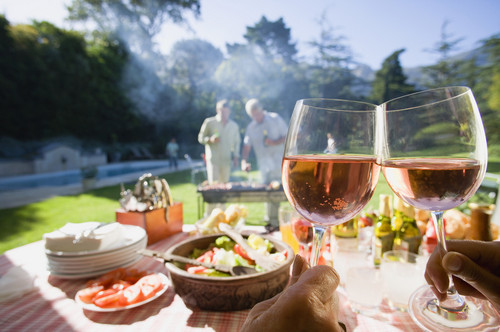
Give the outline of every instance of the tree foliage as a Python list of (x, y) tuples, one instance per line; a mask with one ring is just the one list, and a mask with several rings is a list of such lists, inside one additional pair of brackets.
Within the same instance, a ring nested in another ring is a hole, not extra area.
[[(47, 22), (34, 22), (29, 25), (12, 25), (0, 15), (0, 110), (4, 118), (0, 125), (1, 135), (0, 142), (39, 140), (70, 135), (84, 141), (94, 141), (114, 149), (127, 142), (150, 144), (156, 153), (163, 153), (166, 140), (177, 137), (183, 152), (197, 157), (203, 148), (195, 139), (204, 117), (215, 115), (215, 104), (218, 99), (227, 98), (233, 110), (232, 117), (243, 131), (250, 120), (243, 108), (249, 98), (259, 98), (267, 110), (279, 113), (288, 121), (297, 99), (317, 97), (364, 100), (379, 103), (413, 91), (414, 87), (408, 83), (399, 59), (404, 49), (396, 50), (385, 59), (373, 82), (366, 82), (355, 73), (357, 64), (345, 38), (332, 29), (324, 17), (319, 20), (320, 32), (318, 39), (310, 42), (312, 58), (300, 58), (288, 27), (282, 18), (270, 22), (264, 16), (252, 26), (247, 27), (243, 43), (226, 45), (227, 56), (207, 41), (196, 39), (179, 41), (166, 56), (155, 51), (152, 38), (166, 18), (183, 23), (185, 12), (199, 13), (199, 1), (72, 0), (69, 13), (76, 19), (93, 21), (99, 28), (91, 33), (62, 30)], [(451, 38), (443, 25), (442, 38), (435, 49), (442, 56), (437, 64), (427, 68), (428, 87), (446, 85), (468, 84), (473, 90), (480, 107), (490, 145), (500, 143), (500, 41), (498, 34), (483, 42), (483, 48), (491, 57), (486, 65), (473, 60), (459, 62), (450, 55), (461, 40)], [(139, 42), (130, 34), (120, 35), (119, 29), (111, 30), (122, 24), (130, 31), (142, 31), (146, 39)], [(370, 93), (363, 90), (368, 83), (372, 83)], [(152, 3), (160, 6), (160, 12), (153, 10)], [(115, 8), (128, 8), (121, 15)], [(406, 125), (411, 126), (411, 121), (405, 121)]]
[(160, 31), (163, 25), (167, 20), (171, 20), (175, 23), (180, 23), (185, 21), (185, 11), (192, 11), (197, 17), (200, 12), (200, 5), (199, 0), (72, 0), (71, 4), (67, 7), (69, 12), (69, 19), (75, 21), (81, 21), (86, 22), (91, 21), (97, 25), (101, 31), (119, 31), (127, 27), (137, 28), (143, 35), (149, 37), (150, 40)]
[(329, 24), (326, 19), (325, 12), (318, 21), (320, 28), (320, 34), (318, 39), (309, 42), (310, 46), (315, 50), (315, 55), (313, 59), (313, 64), (308, 67), (311, 74), (310, 95), (314, 97), (349, 99), (354, 98), (351, 88), (355, 83), (356, 78), (351, 70), (354, 64), (353, 59), (352, 52), (349, 46), (344, 43), (345, 37), (341, 35), (337, 35), (336, 32)]
[(119, 44), (106, 39), (97, 39), (87, 45), (81, 33), (62, 30), (47, 22), (35, 22), (31, 25), (10, 26), (3, 16), (1, 20), (0, 39), (5, 41), (7, 49), (1, 49), (0, 66), (6, 69), (0, 72), (0, 90), (3, 94), (0, 103), (0, 108), (6, 120), (0, 122), (0, 130), (4, 136), (28, 140), (68, 135), (73, 135), (82, 139), (109, 142), (116, 140), (129, 141), (138, 138), (147, 131), (141, 129), (146, 125), (133, 114), (130, 102), (123, 93), (119, 84), (123, 67), (127, 60), (127, 54)]
[(407, 83), (407, 78), (400, 63), (399, 58), (400, 54), (406, 50), (401, 48), (393, 53), (383, 61), (381, 69), (376, 72), (374, 80), (372, 84), (372, 91), (371, 98), (373, 102), (379, 104), (389, 100), (412, 92), (415, 90), (413, 86)]
[(266, 57), (270, 57), (276, 60), (280, 60), (286, 64), (290, 64), (294, 62), (297, 51), (295, 43), (291, 43), (291, 37), (290, 28), (287, 28), (282, 18), (280, 18), (274, 22), (268, 21), (266, 17), (262, 16), (261, 20), (253, 26), (247, 27), (247, 31), (244, 37), (250, 45), (255, 45)]
[(459, 45), (464, 38), (454, 38), (452, 34), (449, 33), (447, 29), (449, 22), (445, 21), (441, 28), (441, 39), (436, 43), (431, 51), (439, 55), (438, 63), (428, 66), (422, 68), (423, 73), (428, 76), (425, 86), (431, 88), (454, 85), (467, 84), (467, 80), (464, 74), (466, 72), (465, 68), (474, 64), (474, 59), (469, 60), (459, 59), (453, 59), (451, 55), (459, 50)]
[(237, 111), (232, 114), (239, 122), (241, 127), (245, 127), (249, 120), (246, 115), (243, 106), (245, 101), (251, 98), (259, 98), (269, 111), (277, 112), (288, 118), (297, 97), (307, 95), (307, 90), (303, 91), (303, 84), (297, 80), (299, 68), (295, 59), (297, 51), (290, 34), (290, 29), (286, 27), (282, 18), (272, 22), (263, 17), (253, 26), (248, 27), (245, 36), (246, 44), (238, 44), (226, 45), (230, 57), (223, 62), (217, 70), (215, 77), (225, 96), (242, 101), (232, 107)]

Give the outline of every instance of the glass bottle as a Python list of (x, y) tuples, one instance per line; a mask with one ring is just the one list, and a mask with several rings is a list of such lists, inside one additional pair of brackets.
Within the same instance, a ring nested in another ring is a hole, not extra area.
[(358, 247), (358, 241), (357, 237), (358, 233), (358, 215), (350, 220), (342, 224), (336, 225), (331, 227), (331, 234), (332, 242), (339, 250), (346, 251), (356, 251)]
[(393, 214), (391, 222), (393, 231), (398, 232), (401, 227), (403, 223), (404, 212), (405, 206), (406, 205), (402, 199), (395, 195), (394, 198), (394, 207)]
[(403, 217), (403, 222), (398, 232), (396, 232), (394, 241), (393, 250), (399, 250), (408, 251), (417, 254), (419, 253), (419, 248), (422, 240), (422, 236), (417, 224), (415, 217), (415, 208), (409, 205), (404, 204)]
[(384, 252), (392, 250), (393, 246), (394, 236), (394, 232), (392, 228), (391, 221), (392, 208), (391, 204), (390, 195), (380, 195), (379, 208), (379, 217), (374, 227), (373, 250), (372, 249), (373, 255), (374, 264), (377, 268), (380, 265), (381, 259)]

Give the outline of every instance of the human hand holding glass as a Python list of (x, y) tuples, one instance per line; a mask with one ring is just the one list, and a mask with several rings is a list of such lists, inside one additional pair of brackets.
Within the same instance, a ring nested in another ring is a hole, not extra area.
[[(375, 135), (376, 105), (352, 101), (329, 99), (304, 99), (297, 102), (291, 119), (284, 152), (282, 171), (283, 187), (289, 201), (296, 211), (313, 224), (313, 241), (311, 265), (317, 265), (324, 233), (327, 227), (339, 224), (349, 220), (359, 213), (371, 198), (378, 180), (380, 167), (377, 162)], [(325, 138), (327, 133), (331, 133), (336, 143), (336, 153), (325, 153)]]
[[(381, 140), (380, 151), (382, 159), (382, 170), (389, 185), (396, 194), (407, 203), (417, 208), (430, 211), (438, 236), (438, 249), (443, 257), (447, 251), (443, 223), (443, 211), (456, 207), (465, 202), (473, 195), (481, 183), (485, 173), (487, 164), (487, 148), (485, 132), (476, 102), (470, 89), (465, 87), (447, 87), (420, 92), (391, 100), (381, 105), (382, 111), (378, 123)], [(467, 301), (458, 294), (451, 281), (446, 300), (440, 301), (436, 300), (429, 287), (425, 286), (415, 293), (410, 301), (409, 310), (415, 321), (423, 328), (433, 330), (444, 330), (471, 329), (478, 326), (483, 328), (490, 323), (493, 314), (488, 306), (474, 301)], [(498, 317), (494, 324), (498, 325)]]

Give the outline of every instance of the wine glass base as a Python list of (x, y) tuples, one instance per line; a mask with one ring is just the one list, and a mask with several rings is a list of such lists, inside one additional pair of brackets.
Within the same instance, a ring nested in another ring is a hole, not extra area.
[(500, 324), (500, 317), (487, 301), (482, 300), (470, 297), (465, 297), (468, 308), (465, 319), (449, 320), (438, 312), (432, 306), (432, 302), (436, 299), (429, 286), (425, 285), (416, 290), (409, 299), (409, 310), (410, 315), (416, 324), (423, 329), (427, 331), (472, 331), (476, 330), (487, 331), (497, 331)]

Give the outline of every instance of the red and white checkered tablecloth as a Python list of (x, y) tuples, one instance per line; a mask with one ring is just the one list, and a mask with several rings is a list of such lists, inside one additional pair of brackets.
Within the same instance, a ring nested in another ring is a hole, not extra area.
[[(0, 303), (0, 331), (160, 331), (174, 332), (179, 331), (238, 331), (248, 314), (248, 310), (231, 312), (214, 312), (188, 309), (180, 298), (170, 286), (160, 297), (151, 302), (135, 308), (114, 312), (95, 312), (82, 309), (74, 300), (76, 292), (84, 287), (88, 279), (66, 280), (49, 275), (46, 269), (47, 262), (42, 240), (8, 251), (0, 257), (0, 275), (4, 275), (12, 266), (20, 266), (36, 276), (37, 289), (17, 299)], [(420, 331), (407, 313), (392, 312), (387, 306), (383, 305), (380, 314), (373, 318), (357, 314), (351, 311), (344, 294), (340, 291), (340, 319), (346, 324), (348, 331), (382, 331), (386, 332), (399, 331)], [(165, 266), (161, 262), (148, 258), (143, 258), (132, 266), (144, 270), (167, 273)], [(180, 233), (147, 247), (154, 250), (165, 250), (175, 243), (187, 238), (189, 233)]]

